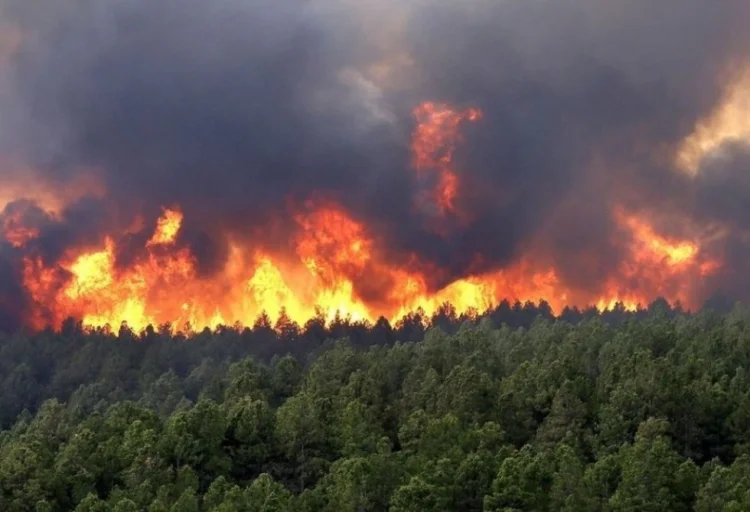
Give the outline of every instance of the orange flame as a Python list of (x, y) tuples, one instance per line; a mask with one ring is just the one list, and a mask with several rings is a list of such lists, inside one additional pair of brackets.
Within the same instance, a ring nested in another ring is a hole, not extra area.
[[(393, 321), (418, 308), (431, 315), (447, 302), (453, 304), (458, 312), (483, 311), (505, 299), (535, 302), (543, 298), (557, 311), (574, 301), (576, 293), (561, 282), (555, 270), (537, 268), (527, 258), (506, 269), (457, 280), (440, 290), (430, 291), (424, 274), (389, 265), (380, 255), (374, 240), (368, 236), (366, 228), (335, 206), (327, 205), (297, 217), (299, 228), (295, 240), (298, 259), (287, 260), (258, 252), (246, 261), (242, 248), (236, 245), (222, 272), (211, 278), (198, 278), (191, 254), (186, 248), (165, 252), (150, 244), (147, 258), (128, 269), (116, 269), (116, 245), (109, 237), (102, 249), (77, 255), (61, 267), (72, 277), (61, 287), (58, 269), (44, 267), (39, 260), (28, 260), (25, 275), (27, 287), (35, 301), (50, 306), (58, 324), (68, 315), (78, 315), (90, 326), (116, 325), (123, 322), (136, 329), (168, 323), (176, 326), (212, 327), (234, 321), (249, 324), (263, 311), (276, 318), (283, 310), (290, 318), (301, 323), (322, 311), (329, 320), (338, 312), (358, 320), (374, 320), (382, 314)], [(681, 278), (692, 270), (704, 271), (706, 262), (698, 262), (698, 247), (691, 241), (672, 241), (658, 234), (641, 218), (618, 213), (621, 224), (632, 233), (632, 254), (620, 275), (604, 285), (600, 296), (589, 294), (581, 305), (592, 303), (603, 309), (621, 302), (631, 310), (653, 298), (621, 285), (633, 279), (644, 279), (654, 293), (665, 291), (659, 283)], [(369, 305), (357, 295), (355, 283), (369, 275), (383, 277), (393, 284), (377, 308)], [(180, 211), (166, 209), (151, 239), (173, 240), (182, 218)], [(676, 299), (688, 301), (687, 290), (677, 286)]]
[(658, 234), (644, 218), (627, 214), (621, 209), (615, 209), (615, 216), (622, 228), (628, 230), (632, 238), (629, 258), (625, 259), (616, 278), (611, 278), (606, 284), (606, 296), (595, 303), (599, 309), (611, 308), (616, 301), (611, 297), (616, 297), (629, 309), (634, 309), (639, 303), (644, 305), (647, 297), (665, 296), (687, 305), (694, 303), (692, 286), (696, 280), (712, 274), (720, 268), (720, 262), (705, 258), (700, 252), (698, 240), (675, 240)]
[(147, 244), (148, 246), (157, 245), (167, 245), (174, 242), (181, 227), (183, 218), (183, 215), (180, 211), (171, 209), (163, 209), (163, 216), (158, 219), (156, 230), (154, 234)]
[[(68, 316), (80, 317), (86, 326), (115, 326), (124, 321), (137, 331), (151, 325), (171, 324), (175, 328), (213, 327), (236, 321), (248, 325), (264, 312), (273, 318), (284, 314), (300, 324), (321, 313), (330, 321), (338, 313), (353, 319), (373, 321), (382, 315), (393, 321), (421, 307), (429, 316), (449, 301), (459, 313), (487, 310), (504, 299), (536, 302), (544, 298), (558, 313), (565, 305), (612, 307), (619, 302), (631, 310), (661, 295), (694, 306), (694, 282), (717, 271), (722, 264), (701, 254), (700, 239), (673, 239), (662, 234), (643, 216), (616, 209), (613, 215), (627, 240), (623, 262), (606, 280), (591, 289), (581, 290), (564, 280), (564, 274), (530, 252), (505, 268), (460, 278), (438, 290), (431, 289), (431, 273), (437, 271), (418, 258), (396, 264), (366, 224), (334, 202), (310, 201), (295, 211), (290, 250), (276, 247), (247, 246), (231, 239), (229, 254), (223, 267), (210, 276), (201, 275), (189, 247), (181, 247), (178, 236), (186, 218), (177, 206), (164, 209), (139, 258), (127, 267), (118, 264), (118, 233), (111, 233), (97, 250), (70, 250), (57, 265), (47, 265), (39, 258), (25, 257), (23, 279), (35, 307), (27, 319), (34, 327), (57, 326)], [(412, 137), (413, 163), (418, 173), (438, 173), (431, 200), (444, 213), (458, 213), (455, 202), (461, 185), (452, 162), (461, 122), (479, 120), (482, 114), (474, 108), (459, 112), (446, 105), (426, 103), (414, 110), (418, 125)], [(22, 245), (37, 233), (25, 227), (19, 216), (5, 215), (2, 227), (5, 238), (13, 245)], [(126, 232), (139, 231), (143, 223), (135, 222)]]
[(426, 200), (437, 206), (440, 213), (444, 215), (448, 212), (456, 213), (457, 208), (455, 204), (459, 188), (459, 180), (453, 165), (453, 157), (457, 144), (460, 140), (459, 128), (461, 123), (465, 121), (475, 122), (483, 116), (479, 110), (472, 108), (462, 111), (456, 111), (447, 105), (427, 102), (414, 109), (414, 115), (418, 124), (412, 136), (413, 165), (419, 174), (437, 173), (437, 184)]
[(335, 280), (337, 276), (349, 270), (361, 270), (371, 258), (372, 241), (366, 238), (363, 226), (348, 217), (346, 213), (333, 207), (326, 207), (306, 216), (298, 215), (296, 219), (301, 230), (297, 238), (297, 253), (311, 273), (318, 276), (325, 281)]
[(52, 214), (58, 214), (68, 204), (86, 196), (101, 197), (106, 194), (103, 186), (91, 171), (82, 171), (73, 178), (60, 183), (47, 182), (41, 174), (32, 169), (25, 168), (12, 162), (5, 161), (0, 158), (0, 169), (3, 175), (3, 182), (0, 188), (0, 210), (4, 209), (11, 203), (22, 198), (33, 202), (43, 210)]

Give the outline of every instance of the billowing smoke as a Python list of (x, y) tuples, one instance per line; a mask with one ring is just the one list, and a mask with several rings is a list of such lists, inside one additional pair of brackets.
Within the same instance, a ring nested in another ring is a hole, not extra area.
[[(673, 156), (698, 123), (718, 108), (733, 70), (750, 63), (750, 7), (747, 1), (663, 0), (464, 0), (355, 1), (189, 0), (0, 0), (0, 181), (15, 181), (29, 169), (53, 190), (92, 175), (98, 193), (71, 199), (54, 218), (33, 205), (7, 205), (5, 217), (23, 214), (39, 235), (22, 249), (6, 243), (0, 250), (0, 323), (14, 328), (27, 300), (19, 283), (19, 256), (30, 252), (51, 265), (69, 248), (99, 245), (105, 233), (125, 231), (136, 216), (143, 219), (144, 230), (131, 230), (118, 246), (118, 265), (135, 261), (164, 206), (179, 205), (186, 217), (179, 243), (191, 248), (206, 276), (222, 266), (228, 256), (227, 239), (245, 239), (248, 244), (283, 248), (299, 206), (312, 197), (334, 202), (367, 225), (393, 262), (407, 262), (417, 255), (434, 289), (467, 275), (503, 268), (533, 250), (573, 290), (594, 286), (620, 267), (630, 233), (619, 229), (614, 204), (649, 216), (665, 234), (722, 232), (701, 246), (726, 264), (700, 287), (704, 296), (720, 289), (747, 299), (749, 242), (750, 159), (747, 147), (738, 141), (692, 176), (678, 169)], [(463, 219), (414, 206), (426, 183), (413, 171), (410, 143), (415, 123), (411, 110), (423, 100), (480, 109), (482, 119), (462, 126), (462, 140), (453, 157), (462, 188), (456, 200)], [(386, 285), (373, 276), (356, 283), (361, 296), (373, 298)]]

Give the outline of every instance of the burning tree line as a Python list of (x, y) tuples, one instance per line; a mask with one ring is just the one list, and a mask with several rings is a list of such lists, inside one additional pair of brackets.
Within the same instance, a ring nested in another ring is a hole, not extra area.
[[(274, 320), (284, 315), (300, 323), (321, 315), (331, 322), (337, 314), (372, 322), (382, 316), (393, 322), (420, 308), (429, 316), (450, 302), (461, 315), (490, 309), (503, 300), (541, 303), (559, 313), (567, 306), (635, 309), (661, 296), (689, 307), (699, 307), (701, 285), (722, 269), (722, 261), (702, 251), (699, 240), (662, 235), (643, 217), (617, 206), (613, 214), (615, 234), (623, 237), (619, 263), (596, 282), (578, 285), (564, 279), (565, 269), (547, 261), (543, 244), (500, 266), (472, 248), (461, 249), (465, 277), (453, 277), (450, 270), (415, 253), (393, 253), (367, 221), (355, 219), (341, 204), (320, 194), (288, 206), (287, 218), (272, 219), (247, 240), (223, 234), (224, 254), (206, 268), (206, 241), (184, 227), (185, 216), (179, 206), (163, 207), (152, 225), (139, 216), (118, 232), (99, 232), (80, 246), (63, 241), (77, 228), (69, 218), (98, 213), (75, 211), (81, 205), (57, 206), (43, 195), (35, 199), (10, 201), (2, 214), (6, 255), (20, 282), (17, 297), (5, 296), (6, 314), (15, 315), (16, 324), (36, 329), (58, 328), (66, 317), (74, 316), (90, 327), (116, 326), (124, 322), (138, 331), (151, 324), (199, 328), (239, 323), (249, 324), (262, 313)], [(415, 108), (411, 148), (413, 169), (424, 186), (413, 202), (415, 209), (428, 212), (430, 237), (441, 244), (481, 221), (462, 197), (465, 186), (455, 167), (454, 155), (461, 140), (460, 125), (482, 121), (482, 111), (472, 108), (461, 111), (444, 104), (427, 103)], [(583, 252), (577, 257), (596, 266), (606, 265), (598, 255)], [(76, 192), (103, 193), (95, 187)], [(55, 246), (56, 256), (50, 256), (49, 244)]]
[(338, 312), (355, 320), (396, 320), (421, 307), (430, 316), (448, 301), (461, 313), (488, 310), (504, 300), (548, 304), (557, 315), (567, 306), (611, 308), (619, 302), (631, 311), (660, 297), (694, 311), (717, 292), (748, 301), (750, 228), (748, 224), (750, 111), (748, 4), (739, 0), (709, 9), (698, 0), (653, 6), (627, 0), (508, 4), (485, 1), (364, 3), (322, 0), (308, 9), (267, 8), (227, 1), (165, 0), (156, 7), (146, 0), (114, 1), (83, 11), (49, 0), (34, 10), (19, 0), (1, 0), (0, 13), (0, 329), (58, 329), (69, 315), (91, 327), (126, 324), (138, 331), (149, 325), (213, 327), (239, 322), (250, 326), (263, 310), (275, 321), (283, 311), (300, 325), (322, 312), (330, 322)]

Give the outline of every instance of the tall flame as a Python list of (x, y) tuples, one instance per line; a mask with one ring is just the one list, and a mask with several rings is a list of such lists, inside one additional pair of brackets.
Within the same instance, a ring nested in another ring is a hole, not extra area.
[(163, 209), (163, 216), (158, 219), (156, 229), (152, 237), (147, 243), (148, 246), (157, 245), (163, 245), (170, 244), (174, 242), (181, 227), (183, 219), (183, 215), (179, 210), (173, 209)]
[[(300, 323), (322, 312), (329, 321), (338, 313), (356, 320), (374, 321), (381, 315), (393, 321), (420, 307), (430, 315), (448, 301), (460, 312), (488, 309), (504, 299), (536, 302), (544, 298), (557, 312), (567, 305), (611, 307), (620, 302), (632, 309), (662, 294), (691, 306), (693, 298), (691, 283), (716, 270), (721, 263), (703, 257), (698, 239), (672, 239), (663, 235), (643, 216), (617, 208), (613, 214), (628, 243), (622, 265), (606, 280), (588, 291), (577, 289), (566, 283), (557, 269), (527, 254), (505, 268), (481, 274), (465, 276), (437, 290), (430, 288), (432, 267), (414, 255), (411, 261), (396, 264), (366, 224), (332, 201), (310, 201), (295, 209), (294, 230), (290, 235), (292, 251), (281, 250), (277, 247), (247, 246), (244, 241), (232, 240), (224, 266), (209, 276), (201, 274), (190, 248), (180, 243), (180, 235), (185, 217), (179, 206), (165, 207), (137, 260), (125, 266), (118, 261), (118, 241), (123, 233), (110, 233), (98, 249), (86, 251), (71, 249), (55, 264), (47, 264), (40, 257), (25, 256), (23, 280), (34, 305), (27, 321), (35, 327), (58, 326), (67, 316), (79, 317), (88, 326), (115, 326), (125, 322), (134, 329), (170, 323), (174, 328), (200, 328), (235, 322), (250, 324), (264, 312), (275, 318), (283, 314)], [(482, 112), (472, 108), (460, 111), (444, 104), (426, 103), (414, 110), (417, 125), (412, 137), (413, 165), (417, 172), (437, 177), (428, 196), (442, 214), (460, 212), (456, 203), (462, 187), (453, 159), (462, 123), (480, 120)], [(22, 216), (6, 212), (2, 226), (6, 241), (20, 249), (40, 234), (24, 225)]]
[(456, 111), (448, 105), (430, 102), (426, 102), (414, 109), (414, 115), (418, 123), (412, 138), (413, 164), (421, 177), (435, 172), (437, 180), (434, 188), (428, 195), (426, 199), (437, 207), (438, 211), (443, 215), (448, 212), (457, 213), (457, 208), (455, 203), (458, 194), (459, 180), (453, 165), (453, 157), (457, 143), (460, 139), (459, 129), (462, 122), (467, 121), (473, 122), (479, 120), (483, 114), (477, 109), (471, 108), (461, 111)]
[[(59, 289), (58, 269), (45, 267), (39, 260), (26, 260), (26, 285), (36, 299), (55, 312), (54, 320), (57, 324), (69, 315), (81, 316), (85, 324), (93, 326), (116, 325), (123, 322), (136, 329), (167, 323), (177, 326), (212, 327), (234, 321), (250, 323), (264, 311), (274, 318), (284, 312), (295, 321), (303, 322), (322, 310), (329, 319), (338, 312), (358, 320), (375, 320), (380, 314), (394, 320), (419, 307), (432, 314), (448, 301), (460, 312), (488, 309), (503, 299), (534, 301), (544, 298), (557, 311), (569, 303), (575, 293), (561, 283), (554, 268), (538, 269), (526, 260), (500, 271), (460, 279), (439, 290), (431, 292), (424, 274), (390, 265), (379, 256), (378, 248), (363, 226), (335, 207), (326, 206), (299, 217), (296, 241), (298, 261), (287, 261), (260, 252), (248, 258), (238, 246), (220, 274), (208, 279), (198, 278), (193, 257), (185, 248), (165, 253), (149, 242), (148, 258), (127, 269), (116, 268), (116, 243), (109, 237), (102, 249), (77, 255), (60, 267), (71, 276)], [(698, 247), (691, 241), (671, 241), (657, 234), (643, 219), (622, 214), (622, 226), (633, 231), (632, 257), (620, 276), (623, 282), (645, 276), (651, 282), (685, 277), (686, 270), (697, 268)], [(370, 306), (356, 294), (354, 282), (369, 273), (386, 277), (394, 284), (378, 309)], [(590, 296), (589, 301), (603, 308), (622, 301), (629, 309), (645, 303), (650, 297), (638, 295), (638, 290), (621, 289), (615, 281), (605, 284), (602, 297)], [(165, 233), (164, 227), (182, 216), (174, 210), (166, 210), (151, 240), (157, 239)], [(678, 294), (677, 299), (688, 301), (689, 297)]]

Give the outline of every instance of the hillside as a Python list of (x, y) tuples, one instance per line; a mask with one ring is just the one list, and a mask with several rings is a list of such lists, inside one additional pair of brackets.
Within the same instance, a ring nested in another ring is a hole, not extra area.
[[(589, 317), (573, 322), (539, 316), (512, 326), (490, 317), (444, 320), (442, 327), (427, 326), (419, 319), (397, 326), (355, 327), (342, 320), (338, 340), (324, 327), (316, 347), (310, 325), (281, 335), (266, 325), (266, 347), (258, 337), (265, 327), (202, 333), (188, 338), (150, 331), (139, 337), (125, 330), (118, 335), (84, 331), (70, 323), (64, 331), (2, 338), (3, 413), (9, 428), (0, 434), (0, 508), (5, 511), (39, 510), (116, 511), (494, 510), (579, 511), (747, 510), (750, 505), (750, 310), (738, 306), (725, 315), (705, 311), (691, 316), (656, 304), (639, 313)], [(13, 411), (20, 404), (35, 413)]]

